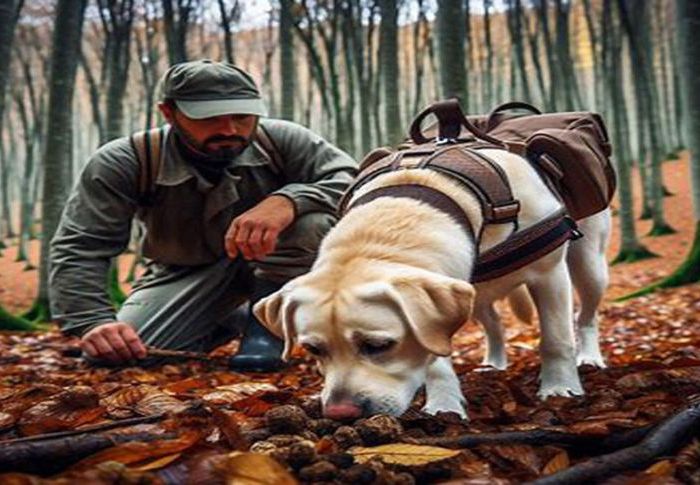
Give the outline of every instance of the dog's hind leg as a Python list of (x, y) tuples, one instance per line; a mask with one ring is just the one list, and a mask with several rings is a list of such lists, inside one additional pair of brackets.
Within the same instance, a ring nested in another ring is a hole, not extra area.
[(580, 309), (576, 318), (576, 325), (579, 345), (577, 359), (578, 365), (588, 364), (601, 368), (605, 368), (605, 362), (600, 350), (599, 340), (598, 317), (597, 311), (609, 282), (608, 267), (605, 253), (610, 227), (610, 219), (609, 210), (585, 219), (580, 222), (580, 228), (585, 237), (570, 243), (567, 261), (573, 284), (579, 297)]
[(426, 378), (426, 402), (422, 410), (433, 415), (439, 412), (454, 412), (458, 414), (463, 418), (466, 418), (466, 410), (465, 412), (466, 401), (462, 393), (459, 380), (455, 372), (449, 357), (440, 357), (435, 359), (433, 363), (429, 365)]
[(504, 330), (501, 320), (492, 303), (486, 304), (476, 304), (474, 310), (474, 318), (481, 323), (484, 329), (486, 337), (486, 349), (482, 365), (492, 367), (499, 370), (505, 370), (508, 364), (506, 352)]
[(527, 283), (540, 317), (541, 336), (540, 343), (541, 367), (539, 396), (543, 399), (549, 396), (559, 395), (563, 396), (580, 395), (584, 392), (579, 379), (576, 362), (572, 312), (572, 286), (567, 266), (563, 258), (548, 271), (540, 273)]

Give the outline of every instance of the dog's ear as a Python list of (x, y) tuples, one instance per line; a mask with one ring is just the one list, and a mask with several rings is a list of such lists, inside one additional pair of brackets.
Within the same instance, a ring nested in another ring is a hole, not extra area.
[(391, 284), (395, 291), (395, 297), (403, 314), (404, 319), (415, 335), (419, 343), (431, 352), (438, 355), (447, 356), (451, 354), (451, 337), (471, 316), (475, 291), (472, 285), (467, 282), (426, 271), (414, 274), (398, 275), (392, 279)]
[(255, 304), (253, 308), (253, 312), (256, 318), (271, 332), (278, 337), (284, 340), (284, 349), (282, 355), (283, 360), (287, 360), (292, 350), (296, 334), (294, 322), (294, 313), (298, 305), (298, 301), (293, 298), (293, 290), (286, 287), (262, 299)]

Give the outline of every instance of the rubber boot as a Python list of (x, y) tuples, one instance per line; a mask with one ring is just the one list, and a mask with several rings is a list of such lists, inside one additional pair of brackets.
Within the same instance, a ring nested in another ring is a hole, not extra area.
[(253, 305), (261, 299), (279, 290), (283, 284), (262, 280), (256, 280), (254, 291), (249, 304), (247, 325), (237, 353), (229, 360), (229, 365), (232, 370), (243, 372), (274, 372), (280, 370), (284, 365), (281, 356), (284, 345), (283, 341), (272, 334), (257, 320), (252, 311)]

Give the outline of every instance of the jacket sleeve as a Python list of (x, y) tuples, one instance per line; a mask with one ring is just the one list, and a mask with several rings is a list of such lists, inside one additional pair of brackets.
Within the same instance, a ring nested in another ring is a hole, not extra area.
[(128, 140), (124, 138), (109, 143), (100, 148), (84, 167), (63, 211), (59, 224), (50, 246), (49, 294), (52, 314), (65, 333), (81, 335), (99, 324), (115, 320), (115, 311), (107, 292), (107, 279), (111, 258), (120, 254), (127, 248), (130, 237), (131, 222), (136, 211), (138, 163)]
[(295, 123), (279, 120), (265, 120), (265, 126), (278, 149), (284, 162), (283, 170), (287, 183), (272, 194), (284, 195), (293, 201), (297, 217), (309, 212), (328, 212), (335, 213), (339, 200), (357, 173), (358, 164), (352, 157), (311, 131)]

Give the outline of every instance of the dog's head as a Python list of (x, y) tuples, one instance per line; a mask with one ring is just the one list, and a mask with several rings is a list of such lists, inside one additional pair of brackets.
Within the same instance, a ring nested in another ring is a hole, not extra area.
[(311, 275), (302, 276), (290, 282), (278, 292), (258, 302), (254, 308), (255, 315), (269, 329), (285, 341), (285, 358), (296, 341), (316, 358), (325, 380), (321, 397), (325, 416), (336, 418), (350, 418), (379, 413), (401, 414), (408, 408), (415, 393), (425, 382), (427, 368), (436, 356), (448, 356), (451, 351), (450, 338), (470, 316), (475, 289), (468, 283), (424, 270), (412, 269), (408, 271), (386, 273), (340, 289), (330, 290)]

